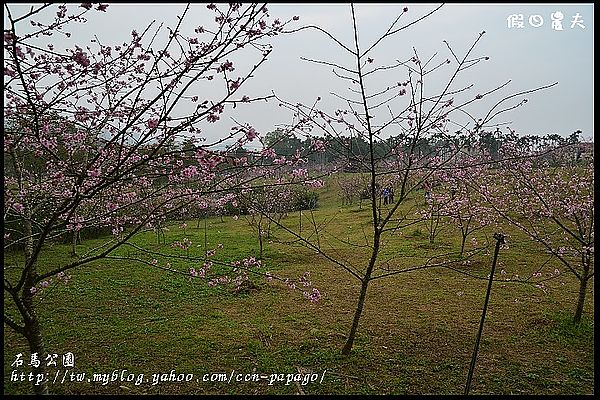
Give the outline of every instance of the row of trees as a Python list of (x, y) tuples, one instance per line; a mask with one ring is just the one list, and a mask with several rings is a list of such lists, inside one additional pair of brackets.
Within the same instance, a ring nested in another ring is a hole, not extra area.
[[(472, 85), (460, 86), (457, 77), (489, 58), (475, 55), (475, 48), (486, 32), (481, 32), (464, 54), (458, 55), (449, 43), (444, 42), (448, 50), (448, 58), (439, 60), (436, 54), (422, 58), (414, 48), (414, 54), (391, 64), (375, 64), (371, 56), (380, 45), (393, 37), (408, 26), (398, 24), (407, 12), (407, 7), (376, 40), (367, 45), (358, 41), (359, 31), (353, 4), (351, 6), (353, 43), (345, 43), (328, 32), (324, 32), (347, 57), (341, 60), (307, 60), (333, 68), (333, 74), (350, 85), (347, 93), (333, 93), (347, 103), (347, 107), (329, 112), (316, 106), (291, 103), (279, 98), (281, 104), (294, 112), (296, 120), (304, 120), (332, 146), (340, 145), (339, 156), (356, 162), (358, 171), (365, 171), (366, 183), (358, 178), (355, 187), (367, 186), (366, 195), (371, 214), (371, 232), (365, 232), (365, 242), (350, 243), (368, 252), (366, 260), (346, 260), (328, 250), (324, 243), (338, 240), (323, 229), (316, 228), (308, 235), (300, 235), (282, 222), (274, 221), (297, 238), (299, 242), (322, 255), (358, 281), (360, 285), (354, 316), (343, 351), (346, 355), (351, 351), (370, 284), (374, 281), (420, 269), (439, 267), (455, 269), (462, 256), (470, 257), (482, 249), (475, 248), (466, 255), (464, 243), (470, 234), (488, 223), (493, 209), (497, 214), (508, 197), (501, 189), (505, 171), (517, 166), (537, 168), (538, 172), (567, 165), (575, 169), (585, 167), (580, 175), (588, 192), (583, 198), (576, 195), (564, 201), (582, 205), (588, 228), (592, 225), (589, 198), (593, 196), (593, 174), (588, 167), (589, 159), (579, 163), (580, 148), (566, 145), (577, 141), (578, 132), (564, 140), (556, 134), (545, 138), (527, 137), (521, 138), (512, 131), (503, 134), (494, 123), (499, 116), (523, 106), (527, 101), (526, 95), (551, 88), (555, 83), (527, 90), (501, 95), (511, 81), (498, 85), (483, 93), (471, 94)], [(463, 242), (459, 250), (449, 252), (444, 249), (406, 269), (396, 257), (381, 260), (382, 249), (391, 241), (385, 240), (403, 229), (431, 217), (431, 213), (415, 218), (415, 207), (402, 207), (422, 189), (436, 181), (447, 189), (430, 200), (430, 209), (437, 201), (461, 229)], [(583, 246), (577, 253), (593, 259), (593, 251), (586, 253), (594, 232), (585, 228), (576, 241)], [(494, 95), (501, 97), (483, 114), (469, 110), (474, 104)], [(447, 77), (440, 91), (426, 90), (426, 82), (433, 76), (445, 73)], [(380, 189), (391, 184), (395, 189), (395, 201), (389, 205), (381, 204)], [(383, 90), (372, 87), (373, 76), (389, 75), (392, 82)], [(583, 258), (581, 263), (569, 264), (569, 268), (583, 268), (582, 277), (594, 276), (586, 272), (594, 263)], [(533, 197), (543, 197), (544, 191), (538, 190), (535, 195), (525, 196), (517, 192), (512, 196), (521, 200)], [(397, 83), (397, 70), (406, 69), (408, 79)], [(439, 7), (428, 14), (410, 23), (416, 23), (437, 11)], [(565, 190), (557, 193), (570, 197), (571, 191)], [(548, 221), (537, 219), (530, 222), (544, 224)], [(548, 248), (551, 253), (556, 254), (556, 247)], [(344, 141), (350, 131), (351, 142)], [(461, 126), (458, 132), (450, 126)], [(387, 150), (381, 143), (391, 144)], [(579, 320), (580, 315), (578, 311), (574, 319)], [(567, 226), (563, 220), (558, 226)]]
[[(184, 7), (176, 25), (165, 32), (151, 24), (140, 33), (134, 30), (126, 44), (109, 45), (96, 39), (88, 46), (59, 49), (45, 41), (46, 36), (71, 34), (66, 31), (90, 12), (106, 12), (108, 5), (84, 3), (79, 6), (37, 5), (17, 16), (9, 5), (5, 8), (4, 61), (5, 249), (20, 249), (22, 257), (18, 264), (5, 269), (3, 323), (28, 340), (30, 351), (46, 358), (42, 322), (37, 313), (36, 293), (51, 281), (64, 280), (70, 271), (101, 259), (123, 259), (113, 252), (123, 246), (133, 246), (147, 256), (133, 259), (139, 263), (213, 284), (232, 283), (238, 286), (253, 272), (272, 278), (255, 258), (223, 264), (229, 273), (214, 272), (208, 253), (186, 272), (153, 262), (156, 253), (135, 246), (130, 240), (143, 229), (160, 229), (168, 219), (199, 215), (213, 205), (250, 208), (260, 241), (266, 224), (280, 227), (360, 282), (356, 308), (342, 354), (351, 352), (371, 282), (420, 269), (436, 267), (454, 268), (458, 254), (470, 258), (478, 249), (464, 250), (464, 243), (480, 214), (473, 204), (480, 199), (542, 244), (580, 279), (582, 311), (588, 281), (593, 277), (593, 216), (593, 171), (585, 164), (569, 164), (573, 171), (556, 166), (564, 157), (544, 142), (523, 146), (512, 135), (488, 134), (496, 117), (525, 104), (524, 95), (554, 86), (550, 85), (506, 95), (479, 118), (473, 117), (472, 104), (504, 89), (508, 82), (481, 93), (471, 93), (472, 86), (459, 86), (457, 77), (488, 58), (473, 53), (484, 31), (460, 57), (447, 42), (448, 58), (422, 58), (417, 52), (389, 65), (375, 63), (371, 56), (380, 45), (439, 9), (406, 23), (408, 8), (370, 45), (358, 41), (358, 20), (351, 4), (353, 42), (345, 43), (317, 26), (285, 30), (298, 18), (272, 19), (265, 4), (206, 6), (215, 23), (186, 32), (182, 27), (191, 6)], [(270, 188), (317, 187), (323, 183), (307, 169), (310, 160), (328, 162), (351, 161), (356, 170), (367, 171), (365, 199), (371, 215), (371, 230), (357, 246), (367, 250), (366, 260), (344, 260), (328, 251), (325, 225), (314, 223), (302, 232), (291, 227), (274, 203)], [(336, 76), (352, 85), (348, 94), (335, 94), (346, 101), (347, 109), (330, 111), (270, 96), (250, 98), (240, 90), (271, 54), (268, 37), (312, 28), (322, 32), (346, 54), (347, 60), (308, 60), (332, 66)], [(400, 207), (433, 180), (453, 191), (443, 202), (453, 201), (452, 214), (464, 233), (462, 250), (428, 256), (407, 269), (394, 259), (380, 260), (387, 238), (416, 223), (414, 207)], [(263, 138), (263, 149), (251, 152), (244, 147), (261, 136), (251, 125), (237, 124), (217, 142), (197, 145), (189, 136), (201, 136), (201, 126), (219, 121), (224, 109), (273, 98), (294, 114), (294, 122)], [(91, 228), (109, 229), (112, 234), (100, 246), (60, 265), (44, 265), (42, 248), (56, 238)], [(509, 198), (539, 212), (518, 219), (503, 203)], [(425, 80), (441, 73), (447, 83), (436, 93), (425, 89)], [(395, 200), (382, 206), (379, 192), (382, 185), (395, 187)], [(394, 82), (384, 90), (371, 87), (373, 75), (387, 76)], [(531, 226), (538, 221), (542, 224), (554, 223), (557, 233)], [(245, 69), (236, 62), (240, 55), (256, 61)], [(545, 184), (561, 183), (569, 190), (546, 190)], [(318, 289), (302, 293), (313, 302), (319, 299)], [(33, 386), (38, 394), (49, 391), (46, 382)], [(396, 83), (399, 70), (406, 70), (406, 81)], [(544, 178), (548, 168), (554, 168), (554, 182)], [(164, 33), (164, 45), (158, 46), (153, 38)], [(546, 199), (564, 192), (573, 197)], [(299, 288), (291, 280), (280, 278), (291, 288)], [(213, 150), (221, 143), (233, 143), (222, 150)], [(190, 244), (183, 240), (176, 245), (185, 249)], [(474, 153), (473, 143), (483, 144)], [(449, 127), (459, 125), (460, 133)]]
[[(385, 139), (375, 138), (373, 142), (373, 152), (376, 160), (382, 162), (394, 160), (398, 152), (406, 153), (411, 151), (419, 157), (440, 154), (452, 154), (452, 149), (458, 145), (471, 152), (482, 151), (498, 160), (498, 152), (503, 143), (513, 142), (532, 151), (555, 148), (571, 144), (583, 144), (579, 135), (582, 131), (577, 131), (567, 137), (556, 134), (538, 135), (518, 135), (512, 131), (505, 133), (497, 129), (493, 131), (481, 131), (478, 137), (469, 136), (458, 130), (452, 138), (446, 135), (433, 134), (429, 133), (419, 138), (413, 143), (401, 135), (393, 135)], [(346, 136), (342, 134), (335, 136), (327, 132), (321, 138), (327, 145), (324, 151), (307, 157), (308, 161), (315, 164), (340, 164), (359, 160), (366, 161), (370, 155), (369, 142), (363, 136)], [(310, 147), (314, 139), (310, 136), (302, 136), (287, 132), (282, 129), (277, 129), (266, 134), (263, 142), (264, 146), (273, 149), (278, 156), (291, 156)], [(579, 160), (583, 151), (580, 146), (573, 147), (572, 160)]]

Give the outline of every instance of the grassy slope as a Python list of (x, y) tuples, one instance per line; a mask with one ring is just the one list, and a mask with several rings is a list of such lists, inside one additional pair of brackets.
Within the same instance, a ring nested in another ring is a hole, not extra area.
[[(413, 272), (372, 282), (352, 355), (345, 358), (339, 355), (351, 322), (358, 292), (358, 281), (326, 260), (303, 247), (275, 243), (266, 245), (265, 261), (269, 270), (294, 278), (310, 270), (313, 283), (324, 294), (321, 302), (313, 305), (282, 286), (258, 282), (261, 291), (236, 296), (221, 288), (207, 288), (205, 284), (129, 262), (102, 261), (73, 272), (70, 285), (55, 285), (39, 306), (48, 352), (61, 354), (70, 351), (76, 355), (76, 372), (106, 372), (124, 369), (151, 379), (152, 373), (194, 373), (196, 378), (205, 373), (295, 373), (299, 371), (325, 374), (322, 383), (314, 382), (300, 388), (306, 394), (426, 394), (460, 394), (463, 390), (487, 283), (448, 270), (434, 269)], [(575, 306), (577, 288), (575, 279), (565, 274), (550, 283), (548, 292), (514, 283), (495, 283), (472, 386), (472, 394), (589, 394), (594, 392), (593, 291), (587, 297), (584, 323), (576, 329), (569, 322)], [(52, 393), (78, 394), (143, 393), (208, 394), (289, 394), (299, 392), (296, 384), (257, 382), (209, 382), (142, 384), (114, 382), (106, 384), (79, 382), (50, 385)], [(327, 226), (328, 235), (322, 237), (324, 247), (334, 249), (341, 258), (364, 264), (369, 256), (364, 249), (351, 248), (338, 239), (364, 241), (363, 230), (369, 231), (369, 211), (356, 205), (341, 207), (334, 183), (321, 192), (321, 208), (314, 214), (317, 220), (337, 218)], [(208, 220), (208, 248), (224, 243), (220, 256), (228, 260), (257, 254), (258, 243), (242, 217), (238, 222), (229, 217), (223, 222), (218, 218)], [(498, 270), (527, 277), (545, 260), (542, 253), (519, 237), (519, 233), (505, 227), (515, 245), (501, 251)], [(401, 234), (387, 239), (384, 257), (403, 256), (393, 260), (396, 265), (415, 265), (414, 257), (433, 251), (427, 241), (425, 225), (408, 228)], [(5, 327), (4, 347), (5, 393), (31, 393), (29, 383), (10, 383), (11, 364), (19, 352), (29, 355), (25, 341)], [(55, 245), (44, 250), (42, 266), (50, 266), (68, 257), (68, 246)], [(204, 238), (203, 224), (197, 230), (195, 221), (188, 221), (186, 236), (194, 242), (192, 253), (201, 255)], [(460, 242), (457, 232), (447, 226), (435, 245), (455, 248)], [(483, 255), (465, 268), (485, 277), (492, 257)], [(167, 246), (156, 246), (154, 234), (144, 234), (135, 239), (143, 245), (175, 252)], [(167, 234), (167, 243), (184, 238), (176, 223)], [(297, 227), (300, 218), (297, 213), (286, 218), (286, 223)], [(77, 249), (80, 253), (98, 241), (88, 240)], [(16, 254), (5, 254), (5, 266), (15, 261)], [(191, 265), (181, 261), (172, 265), (186, 271)], [(281, 230), (273, 230), (278, 239), (287, 238)], [(307, 230), (308, 220), (304, 212), (303, 229)]]

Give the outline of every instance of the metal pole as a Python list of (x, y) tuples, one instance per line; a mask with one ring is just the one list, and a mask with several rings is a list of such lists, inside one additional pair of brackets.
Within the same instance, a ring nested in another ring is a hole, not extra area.
[(482, 313), (475, 345), (474, 348), (466, 385), (464, 395), (468, 395), (470, 388), (474, 370), (481, 337), (490, 296), (495, 269), (500, 246), (505, 243), (504, 242), (505, 235), (495, 232), (494, 237), (497, 241), (496, 243), (493, 261), (491, 271), (489, 278), (486, 296)]

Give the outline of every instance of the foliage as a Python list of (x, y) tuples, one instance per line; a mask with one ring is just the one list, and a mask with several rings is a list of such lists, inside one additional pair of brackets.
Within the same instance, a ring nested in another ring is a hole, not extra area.
[[(41, 321), (36, 314), (41, 292), (53, 281), (68, 281), (70, 271), (100, 259), (127, 259), (172, 273), (179, 273), (214, 284), (241, 285), (260, 264), (250, 258), (228, 264), (229, 276), (212, 268), (205, 255), (203, 264), (184, 272), (173, 269), (170, 263), (159, 264), (152, 250), (136, 248), (136, 258), (114, 253), (123, 245), (136, 247), (130, 240), (139, 232), (149, 228), (164, 236), (165, 221), (207, 208), (210, 201), (221, 207), (235, 200), (231, 190), (241, 185), (251, 187), (258, 171), (249, 172), (253, 164), (266, 168), (263, 154), (249, 154), (243, 147), (260, 136), (250, 125), (236, 124), (225, 137), (198, 147), (190, 137), (201, 136), (202, 125), (217, 123), (225, 109), (273, 96), (250, 98), (240, 90), (267, 59), (273, 47), (264, 40), (282, 32), (285, 26), (297, 18), (282, 22), (270, 17), (264, 4), (206, 5), (207, 12), (214, 16), (212, 27), (197, 26), (192, 33), (182, 23), (191, 12), (189, 3), (183, 9), (176, 26), (164, 29), (151, 23), (140, 32), (132, 30), (130, 39), (112, 45), (95, 36), (89, 45), (79, 42), (64, 50), (45, 40), (47, 36), (59, 35), (72, 36), (68, 30), (85, 21), (86, 12), (107, 12), (108, 4), (84, 3), (80, 5), (35, 5), (20, 15), (13, 14), (24, 8), (6, 6), (5, 11), (4, 54), (4, 149), (5, 167), (4, 198), (4, 248), (21, 249), (23, 254), (18, 266), (20, 272), (3, 281), (6, 303), (3, 322), (27, 340), (32, 353), (46, 355)], [(112, 235), (82, 255), (51, 265), (40, 264), (40, 254), (43, 248), (66, 235), (72, 235), (74, 249), (81, 231), (90, 230), (111, 230)], [(172, 243), (189, 257), (190, 240), (184, 237)], [(252, 60), (254, 65), (244, 68), (239, 62), (239, 53)], [(47, 394), (47, 382), (34, 386), (36, 393)], [(231, 142), (224, 151), (213, 149), (222, 140)], [(292, 183), (304, 183), (300, 177)]]

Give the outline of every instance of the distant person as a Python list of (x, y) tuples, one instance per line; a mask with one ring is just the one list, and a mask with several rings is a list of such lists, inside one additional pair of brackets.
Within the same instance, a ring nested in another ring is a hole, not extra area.
[(393, 204), (395, 202), (394, 199), (394, 192), (393, 187), (390, 187), (389, 190), (389, 204)]
[(382, 192), (383, 202), (384, 200), (384, 205), (387, 205), (389, 201), (389, 190), (388, 188), (384, 188)]

